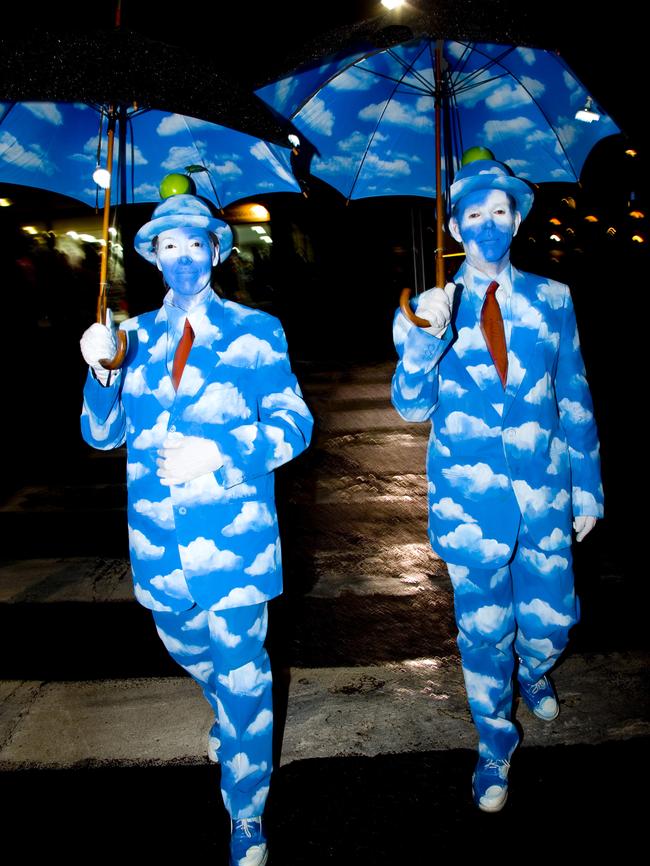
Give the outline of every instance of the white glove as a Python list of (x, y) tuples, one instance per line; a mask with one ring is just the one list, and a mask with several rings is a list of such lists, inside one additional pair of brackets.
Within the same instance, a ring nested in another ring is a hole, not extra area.
[(437, 337), (441, 337), (450, 323), (454, 294), (456, 286), (453, 282), (448, 282), (444, 289), (434, 288), (424, 291), (418, 298), (416, 310), (416, 315), (430, 322), (430, 327), (421, 329)]
[(216, 470), (222, 466), (224, 461), (218, 446), (213, 440), (194, 436), (184, 436), (180, 433), (169, 433), (158, 452), (159, 457), (156, 462), (158, 466), (157, 474), (161, 479), (161, 484), (168, 486), (180, 484)]
[(103, 386), (107, 385), (111, 372), (100, 365), (100, 359), (113, 358), (117, 350), (113, 327), (112, 313), (110, 309), (106, 309), (106, 325), (95, 323), (88, 328), (81, 337), (80, 343), (81, 351), (85, 361), (93, 371), (96, 378)]
[(573, 527), (576, 533), (576, 541), (578, 542), (582, 541), (587, 534), (594, 528), (597, 518), (590, 516), (578, 516), (574, 518)]

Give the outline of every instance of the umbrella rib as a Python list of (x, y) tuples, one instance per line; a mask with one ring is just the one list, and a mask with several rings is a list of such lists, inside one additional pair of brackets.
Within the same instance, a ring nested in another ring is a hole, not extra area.
[[(400, 63), (404, 66), (404, 76), (399, 80), (395, 80), (395, 85), (392, 92), (385, 101), (384, 107), (375, 125), (373, 132), (369, 135), (367, 145), (361, 158), (347, 197), (349, 202), (359, 177), (373, 140), (390, 102), (398, 88), (402, 82), (405, 75), (410, 71), (410, 67), (400, 59)], [(421, 52), (413, 61), (414, 62), (421, 56)]]
[(528, 95), (532, 102), (540, 112), (546, 121), (550, 130), (557, 141), (576, 181), (579, 179), (572, 162), (550, 118), (545, 110), (537, 100), (526, 85), (519, 79), (515, 73), (508, 71), (508, 73)]
[(211, 187), (216, 199), (216, 203), (220, 211), (223, 213), (224, 207), (212, 178), (212, 173), (206, 164), (203, 156), (196, 145), (195, 140), (188, 123), (186, 115), (179, 115), (182, 119), (199, 159), (205, 170)]

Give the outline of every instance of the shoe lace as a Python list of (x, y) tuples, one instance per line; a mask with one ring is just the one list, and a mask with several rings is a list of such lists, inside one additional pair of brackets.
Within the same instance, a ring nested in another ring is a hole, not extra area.
[(546, 677), (544, 676), (530, 687), (529, 691), (533, 695), (537, 694), (537, 692), (547, 687)]
[(250, 838), (253, 836), (253, 830), (252, 823), (259, 819), (251, 819), (246, 818), (242, 819), (237, 819), (235, 822), (235, 826), (242, 829), (245, 835)]
[(488, 759), (485, 764), (485, 769), (494, 769), (498, 770), (504, 767), (508, 769), (510, 768), (510, 762), (506, 759)]

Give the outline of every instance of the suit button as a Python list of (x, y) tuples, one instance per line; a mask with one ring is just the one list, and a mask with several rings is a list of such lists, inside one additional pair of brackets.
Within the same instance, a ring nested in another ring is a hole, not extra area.
[(170, 433), (171, 431), (172, 433), (176, 431), (176, 426), (174, 425), (172, 425), (168, 428)]
[(187, 511), (186, 507), (183, 507), (183, 506), (179, 508), (178, 511), (180, 515), (184, 515), (188, 512)]

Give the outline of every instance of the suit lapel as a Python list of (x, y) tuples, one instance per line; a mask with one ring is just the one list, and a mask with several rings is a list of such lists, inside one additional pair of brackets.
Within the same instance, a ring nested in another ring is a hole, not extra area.
[(475, 389), (480, 392), (487, 413), (493, 413), (497, 418), (501, 417), (494, 407), (493, 402), (503, 403), (503, 390), (495, 372), (495, 382), (490, 381), (484, 374), (485, 369), (493, 369), (493, 363), (484, 341), (480, 328), (479, 319), (471, 292), (466, 286), (465, 265), (463, 265), (454, 277), (457, 287), (454, 300), (455, 312), (453, 320), (457, 338), (451, 346), (451, 354), (454, 359), (455, 378), (461, 386), (470, 390)]
[(513, 292), (511, 300), (512, 326), (508, 356), (508, 372), (503, 413), (504, 418), (515, 400), (526, 374), (538, 337), (540, 328), (544, 320), (539, 301), (535, 293), (536, 280), (529, 275), (519, 272), (512, 266), (512, 284)]
[(157, 313), (152, 327), (149, 332), (149, 342), (147, 348), (149, 357), (144, 370), (145, 379), (150, 390), (164, 409), (170, 409), (174, 401), (175, 395), (171, 379), (167, 367), (168, 321), (164, 304)]

